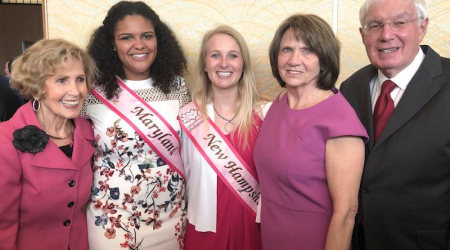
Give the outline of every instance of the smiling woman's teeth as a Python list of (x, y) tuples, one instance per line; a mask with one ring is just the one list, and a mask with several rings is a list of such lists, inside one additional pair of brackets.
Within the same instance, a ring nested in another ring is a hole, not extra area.
[(133, 54), (132, 57), (137, 58), (141, 58), (145, 56), (147, 54)]
[(78, 100), (76, 101), (61, 101), (62, 104), (68, 106), (73, 106), (78, 105), (79, 101)]
[(230, 76), (231, 74), (231, 72), (218, 72), (219, 77), (220, 76), (225, 76), (223, 77), (227, 76)]

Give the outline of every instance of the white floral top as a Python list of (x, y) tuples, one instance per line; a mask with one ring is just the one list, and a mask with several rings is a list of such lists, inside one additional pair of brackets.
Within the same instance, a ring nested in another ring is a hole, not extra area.
[[(93, 124), (96, 141), (96, 150), (93, 167), (94, 175), (91, 197), (87, 212), (90, 250), (139, 249), (166, 250), (183, 249), (183, 245), (186, 219), (185, 181), (160, 158), (140, 137), (131, 126), (103, 104), (94, 95), (88, 94), (81, 114), (91, 120)], [(161, 114), (174, 129), (179, 133), (180, 129), (177, 117), (179, 109), (190, 101), (189, 94), (185, 86), (183, 78), (178, 77), (169, 94), (165, 94), (158, 89), (152, 86), (152, 80), (136, 81), (124, 81), (125, 84)]]

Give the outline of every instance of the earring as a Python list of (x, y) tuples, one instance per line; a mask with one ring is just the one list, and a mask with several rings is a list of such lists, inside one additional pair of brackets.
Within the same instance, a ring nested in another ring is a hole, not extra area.
[(113, 48), (114, 51), (116, 51), (116, 48)]
[[(32, 104), (33, 110), (36, 112), (40, 109), (41, 105), (39, 101), (35, 99), (33, 99)], [(36, 108), (36, 104), (37, 102), (37, 106)]]

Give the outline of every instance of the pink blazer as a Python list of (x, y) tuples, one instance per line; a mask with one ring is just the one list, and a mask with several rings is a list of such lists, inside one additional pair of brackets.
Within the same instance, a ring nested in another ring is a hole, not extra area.
[(0, 123), (0, 250), (54, 250), (64, 250), (69, 248), (73, 250), (88, 250), (88, 243), (86, 219), (82, 206), (88, 202), (93, 177), (92, 172), (92, 158), (94, 151), (93, 143), (94, 139), (93, 132), (89, 123), (81, 117), (75, 118), (74, 145), (72, 159), (68, 158), (50, 139), (43, 151), (36, 154), (21, 152), (13, 146), (13, 132), (27, 125), (34, 125), (41, 128), (30, 102), (20, 108), (9, 121)]

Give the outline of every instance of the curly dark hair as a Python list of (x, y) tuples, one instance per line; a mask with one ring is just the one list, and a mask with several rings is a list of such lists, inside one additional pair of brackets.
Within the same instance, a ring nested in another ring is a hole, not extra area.
[(87, 50), (96, 63), (99, 70), (99, 75), (96, 80), (95, 84), (103, 89), (106, 93), (108, 99), (110, 99), (118, 94), (119, 85), (116, 81), (116, 75), (125, 80), (126, 78), (122, 63), (114, 49), (114, 31), (118, 22), (124, 19), (128, 16), (139, 15), (151, 22), (155, 30), (155, 34), (157, 38), (157, 55), (149, 70), (153, 80), (153, 84), (166, 94), (170, 92), (170, 87), (176, 76), (180, 76), (183, 72), (187, 70), (187, 61), (180, 45), (176, 37), (172, 31), (146, 3), (142, 2), (137, 2), (121, 1), (110, 8), (101, 26), (92, 34)]

